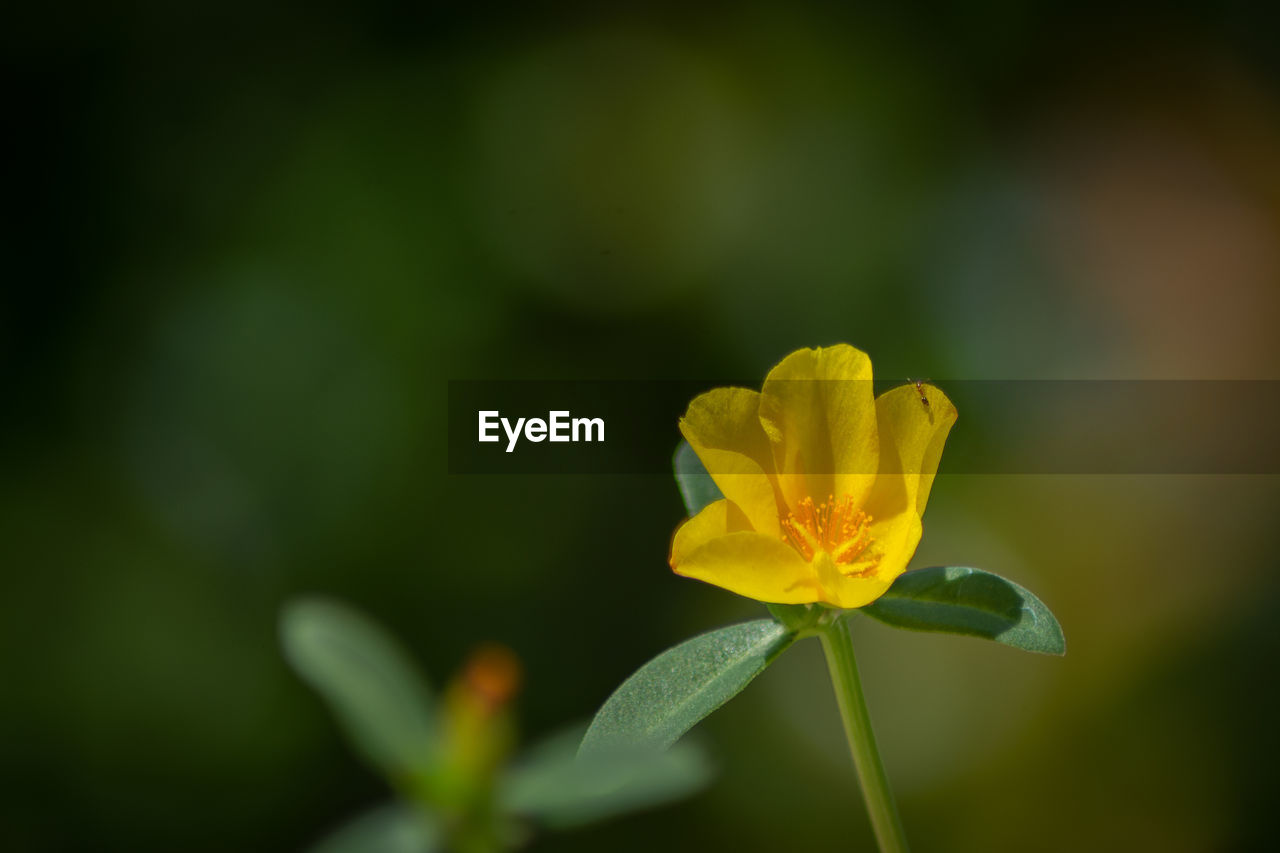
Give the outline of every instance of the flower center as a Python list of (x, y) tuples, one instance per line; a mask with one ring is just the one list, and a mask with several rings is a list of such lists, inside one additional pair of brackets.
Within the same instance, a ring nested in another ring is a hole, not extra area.
[(861, 509), (855, 508), (853, 498), (847, 495), (837, 500), (832, 496), (817, 506), (809, 496), (800, 501), (793, 512), (781, 521), (783, 539), (800, 553), (810, 563), (818, 553), (825, 553), (847, 577), (865, 575), (874, 569), (879, 561), (879, 555), (867, 553), (874, 540), (868, 528), (873, 518)]

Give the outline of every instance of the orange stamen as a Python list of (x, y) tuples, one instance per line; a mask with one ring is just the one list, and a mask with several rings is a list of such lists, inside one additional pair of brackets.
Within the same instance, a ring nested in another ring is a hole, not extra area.
[(803, 498), (786, 518), (781, 520), (783, 539), (800, 553), (806, 561), (812, 561), (818, 552), (825, 552), (838, 565), (862, 564), (856, 569), (852, 568), (841, 571), (848, 576), (862, 576), (873, 570), (879, 562), (879, 555), (873, 554), (859, 560), (874, 541), (869, 529), (872, 517), (860, 509), (855, 509), (852, 497), (847, 495), (837, 500), (832, 496), (818, 506), (810, 497)]

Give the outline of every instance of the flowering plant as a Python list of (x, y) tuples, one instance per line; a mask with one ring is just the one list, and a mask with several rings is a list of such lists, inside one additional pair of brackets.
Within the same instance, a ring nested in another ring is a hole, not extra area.
[(314, 846), (313, 853), (494, 853), (524, 847), (538, 831), (579, 826), (685, 797), (701, 789), (710, 778), (710, 768), (700, 749), (687, 743), (665, 752), (638, 745), (601, 750), (587, 757), (577, 755), (582, 726), (570, 726), (517, 755), (516, 720), (511, 704), (520, 682), (520, 667), (513, 653), (498, 645), (480, 646), (438, 698), (401, 645), (372, 619), (336, 601), (310, 598), (291, 602), (281, 613), (280, 632), (285, 656), (298, 675), (322, 696), (354, 747), (371, 769), (384, 777), (396, 796), (389, 802), (349, 821)]
[(738, 388), (718, 388), (694, 398), (679, 426), (684, 438), (674, 457), (675, 476), (690, 516), (674, 533), (669, 562), (675, 572), (766, 603), (771, 617), (711, 631), (664, 652), (629, 677), (602, 706), (584, 738), (578, 755), (589, 756), (622, 746), (666, 747), (738, 692), (796, 640), (815, 635), (822, 643), (871, 822), (882, 851), (906, 850), (905, 836), (872, 731), (847, 625), (851, 613), (862, 613), (897, 627), (981, 637), (1029, 651), (1063, 655), (1066, 645), (1058, 622), (1036, 595), (985, 570), (951, 566), (905, 571), (922, 534), (922, 517), (957, 409), (937, 387), (916, 381), (874, 397), (870, 358), (850, 345), (794, 351), (769, 373), (760, 392)]

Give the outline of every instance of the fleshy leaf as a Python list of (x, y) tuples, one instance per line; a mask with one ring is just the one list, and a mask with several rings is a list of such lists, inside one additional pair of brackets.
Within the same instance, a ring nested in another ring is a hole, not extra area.
[(311, 849), (311, 853), (434, 853), (442, 848), (441, 834), (434, 820), (425, 814), (400, 804), (390, 804), (370, 811), (352, 820), (335, 831)]
[(427, 770), (434, 751), (433, 713), (429, 689), (402, 648), (376, 624), (358, 612), (332, 601), (310, 599), (290, 603), (282, 612), (280, 630), (286, 658), (302, 679), (321, 694), (357, 748), (377, 769), (394, 776)]
[(585, 757), (599, 751), (648, 747), (662, 749), (673, 743), (687, 731), (743, 689), (796, 638), (794, 634), (773, 619), (762, 619), (726, 627), (695, 637), (664, 652), (636, 671), (612, 694), (594, 718), (582, 742), (579, 753)]
[(1065, 641), (1060, 624), (1040, 599), (1024, 588), (993, 573), (966, 567), (936, 567), (906, 572), (900, 576), (883, 596), (860, 610), (864, 613), (892, 626), (913, 630), (951, 633), (984, 638), (1031, 652), (1060, 655), (1065, 653)]
[(521, 815), (555, 827), (577, 826), (680, 799), (702, 789), (709, 781), (712, 773), (702, 750), (693, 744), (679, 743), (664, 751), (650, 748), (602, 749), (580, 757), (577, 753), (584, 727), (575, 727), (549, 737), (526, 752), (507, 773), (499, 788), (499, 800), (505, 812)]
[(689, 442), (682, 440), (677, 447), (673, 459), (674, 474), (689, 517), (694, 516), (707, 505), (724, 497)]
[(770, 603), (765, 606), (776, 620), (794, 632), (799, 632), (813, 627), (817, 622), (823, 611), (821, 606), (805, 604), (778, 604)]

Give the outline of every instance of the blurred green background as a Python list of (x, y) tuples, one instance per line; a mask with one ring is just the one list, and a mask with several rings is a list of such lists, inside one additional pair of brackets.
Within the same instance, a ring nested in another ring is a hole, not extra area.
[[(1280, 108), (1274, 14), (1261, 5), (1198, 3), (1115, 12), (1072, 3), (849, 11), (782, 3), (610, 7), (189, 4), (23, 8), (0, 35), (10, 84), (6, 279), (0, 317), (3, 389), (0, 638), (0, 846), (7, 850), (298, 850), (385, 794), (351, 755), (318, 700), (284, 667), (274, 629), (280, 603), (302, 591), (336, 595), (370, 612), (406, 640), (439, 684), (481, 640), (511, 645), (528, 671), (520, 711), (528, 738), (588, 716), (639, 663), (694, 632), (762, 614), (758, 604), (672, 575), (664, 560), (681, 502), (667, 477), (470, 477), (446, 475), (444, 412), (447, 379), (758, 377), (792, 348), (847, 341), (871, 353), (878, 376), (952, 378), (1280, 378)], [(917, 563), (988, 567), (1036, 591), (1064, 623), (1069, 655), (1050, 660), (975, 641), (909, 634), (860, 620), (854, 627), (873, 715), (910, 836), (919, 850), (1258, 850), (1268, 845), (1277, 786), (1276, 478), (948, 476), (935, 485)], [(872, 850), (872, 843), (817, 644), (804, 643), (701, 729), (721, 771), (711, 791), (675, 807), (535, 843), (533, 850)], [(1274, 424), (1243, 424), (1227, 441), (1271, 440)], [(981, 430), (985, 413), (963, 411), (956, 430)], [(676, 443), (675, 412), (654, 453)]]

